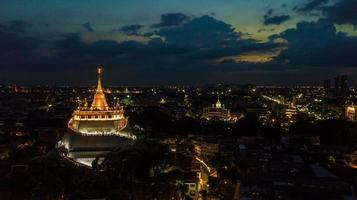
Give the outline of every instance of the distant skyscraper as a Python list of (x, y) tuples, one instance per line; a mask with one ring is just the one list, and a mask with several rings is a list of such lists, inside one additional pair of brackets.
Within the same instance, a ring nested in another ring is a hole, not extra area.
[(335, 77), (335, 81), (334, 92), (336, 96), (339, 96), (340, 92), (340, 76), (336, 76), (338, 77)]
[(331, 88), (331, 80), (329, 79), (325, 80), (324, 81), (324, 88), (327, 90)]
[(348, 86), (348, 79), (347, 75), (342, 75), (340, 78), (340, 95), (346, 95), (349, 89)]
[(324, 84), (323, 84), (326, 97), (328, 95), (330, 95), (331, 89), (331, 80), (329, 79), (325, 80), (324, 79)]

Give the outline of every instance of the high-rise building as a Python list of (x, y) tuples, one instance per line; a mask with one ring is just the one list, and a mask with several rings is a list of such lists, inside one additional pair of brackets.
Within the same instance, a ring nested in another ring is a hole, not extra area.
[(331, 91), (331, 79), (326, 79), (328, 80), (324, 80), (324, 85), (323, 83), (325, 94), (325, 95), (329, 95)]
[(347, 75), (340, 75), (342, 76), (337, 76), (335, 77), (335, 81), (334, 92), (336, 96), (341, 96), (346, 95), (349, 89), (348, 86), (348, 79)]
[(330, 89), (331, 87), (331, 80), (329, 79), (325, 80), (324, 81), (324, 88), (326, 89)]
[(342, 75), (340, 79), (340, 95), (346, 95), (349, 89), (348, 86), (348, 79), (347, 75)]
[(334, 88), (334, 92), (336, 96), (339, 96), (340, 92), (340, 76), (336, 76), (335, 79), (334, 86), (335, 84)]

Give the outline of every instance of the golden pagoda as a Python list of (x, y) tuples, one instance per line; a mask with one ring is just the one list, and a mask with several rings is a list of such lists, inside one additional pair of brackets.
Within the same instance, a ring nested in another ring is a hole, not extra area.
[(128, 122), (128, 118), (124, 116), (124, 111), (123, 106), (121, 106), (118, 101), (115, 106), (111, 107), (107, 103), (101, 81), (102, 69), (100, 66), (98, 69), (98, 79), (97, 88), (91, 105), (89, 108), (86, 98), (84, 104), (79, 106), (73, 113), (68, 125), (69, 128), (79, 134), (88, 135), (118, 135), (122, 136), (121, 131), (126, 127)]
[(108, 105), (106, 101), (105, 94), (104, 94), (101, 82), (102, 67), (98, 67), (98, 80), (96, 92), (94, 96), (94, 99), (90, 108), (92, 110), (107, 110), (109, 109)]
[(92, 161), (96, 158), (103, 157), (109, 152), (121, 145), (131, 144), (137, 137), (129, 131), (127, 127), (128, 119), (124, 114), (124, 108), (120, 105), (118, 100), (113, 107), (109, 106), (106, 100), (105, 93), (103, 89), (101, 81), (102, 69), (100, 66), (98, 69), (98, 81), (96, 91), (91, 106), (89, 106), (86, 98), (72, 114), (72, 116), (68, 123), (69, 130), (64, 135), (62, 139), (58, 144), (59, 149), (63, 149), (60, 152), (66, 157), (78, 163), (81, 163), (90, 166)]

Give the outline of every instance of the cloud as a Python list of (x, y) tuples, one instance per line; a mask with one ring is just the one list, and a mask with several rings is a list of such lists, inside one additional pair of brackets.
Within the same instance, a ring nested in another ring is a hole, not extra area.
[(134, 24), (132, 25), (124, 26), (119, 29), (119, 31), (125, 34), (130, 35), (139, 35), (139, 32), (140, 30), (143, 26), (139, 24)]
[(6, 24), (1, 24), (0, 26), (0, 30), (11, 32), (18, 33), (24, 33), (28, 31), (28, 30), (31, 26), (31, 24), (25, 21), (21, 20), (13, 20)]
[[(343, 33), (337, 32), (335, 26), (327, 20), (320, 20), (313, 22), (298, 22), (295, 28), (288, 29), (276, 35), (272, 35), (269, 42), (261, 42), (251, 39), (243, 39), (240, 34), (229, 24), (209, 16), (201, 16), (190, 20), (180, 26), (164, 27), (157, 29), (154, 33), (157, 37), (146, 43), (139, 43), (134, 41), (120, 42), (109, 40), (101, 40), (93, 42), (84, 42), (80, 34), (76, 33), (64, 35), (62, 39), (57, 41), (55, 47), (58, 59), (66, 57), (66, 62), (79, 66), (88, 65), (95, 66), (101, 64), (112, 66), (122, 66), (128, 74), (134, 74), (157, 73), (178, 80), (180, 75), (175, 76), (171, 73), (186, 73), (195, 74), (218, 71), (252, 71), (256, 70), (265, 71), (287, 71), (291, 70), (306, 71), (311, 70), (311, 67), (329, 69), (340, 67), (357, 67), (357, 62), (354, 58), (354, 50), (357, 46), (357, 39)], [(275, 42), (284, 39), (285, 43)]]
[(270, 37), (274, 39), (281, 38), (287, 41), (288, 45), (288, 48), (280, 53), (280, 54), (275, 60), (280, 62), (295, 66), (324, 67), (357, 67), (357, 61), (354, 57), (355, 50), (357, 47), (357, 37), (349, 36), (343, 33), (336, 31), (334, 24), (329, 21), (323, 19), (313, 22), (305, 22), (305, 21), (297, 23), (296, 28), (288, 29), (277, 35)]
[(89, 22), (85, 22), (87, 23), (82, 24), (82, 27), (89, 32), (95, 32), (95, 30), (94, 30)]
[(21, 32), (25, 32), (26, 30), (30, 25), (24, 21), (20, 20), (14, 20), (13, 22), (12, 20), (9, 26), (9, 30), (10, 29), (14, 31)]
[(161, 17), (161, 21), (158, 23), (151, 26), (154, 28), (158, 28), (165, 27), (176, 26), (181, 25), (190, 20), (190, 17), (182, 13), (169, 13), (165, 14), (162, 14)]
[(357, 26), (357, 0), (339, 0), (335, 1), (329, 0), (310, 0), (309, 2), (302, 7), (297, 10), (300, 11), (309, 13), (313, 13), (317, 11), (326, 19), (332, 22), (332, 23), (341, 24), (350, 24), (356, 26)]
[(308, 12), (318, 9), (320, 9), (327, 4), (330, 0), (309, 0), (306, 4), (299, 8), (298, 7), (298, 11), (304, 12)]
[(97, 58), (100, 60), (105, 59), (109, 59), (113, 57), (120, 56), (121, 54), (130, 53), (137, 51), (144, 46), (144, 45), (134, 41), (118, 42), (111, 40), (100, 40), (93, 42), (88, 43), (83, 41), (80, 34), (76, 33), (64, 34), (61, 39), (57, 40), (55, 43), (55, 47), (58, 56), (62, 57), (73, 58)]
[(265, 28), (261, 28), (257, 30), (257, 33), (267, 32), (271, 32), (277, 30), (274, 28), (267, 29)]
[[(102, 33), (89, 34), (77, 32), (59, 35), (43, 40), (41, 36), (32, 33), (22, 32), (15, 32), (7, 29), (7, 24), (0, 28), (0, 61), (6, 66), (0, 69), (0, 80), (5, 81), (13, 81), (17, 80), (27, 82), (46, 83), (56, 81), (64, 82), (73, 81), (77, 83), (86, 83), (91, 82), (92, 69), (99, 65), (108, 66), (110, 73), (107, 80), (112, 83), (118, 84), (118, 73), (122, 82), (129, 84), (150, 84), (183, 83), (181, 82), (192, 83), (196, 81), (198, 76), (202, 77), (201, 82), (211, 81), (212, 73), (228, 71), (245, 71), (254, 70), (261, 67), (247, 61), (251, 52), (256, 56), (265, 55), (277, 48), (279, 44), (272, 42), (261, 42), (251, 39), (241, 38), (242, 33), (238, 32), (229, 24), (209, 16), (194, 17), (179, 26), (166, 26), (157, 28), (147, 37), (148, 41), (144, 43), (133, 40), (121, 41), (103, 37), (96, 40), (87, 40), (88, 35), (94, 36)], [(133, 26), (122, 30), (137, 30), (139, 26)], [(244, 58), (230, 61), (230, 57), (235, 58), (242, 54)], [(113, 37), (117, 34), (121, 38), (124, 34), (112, 31)], [(3, 70), (7, 71), (7, 76), (2, 75)], [(218, 76), (213, 81), (223, 78)], [(166, 78), (158, 80), (158, 76)], [(144, 32), (141, 37), (146, 37)], [(45, 58), (41, 53), (46, 53)]]
[(264, 25), (280, 25), (280, 24), (285, 22), (291, 19), (292, 18), (288, 15), (280, 15), (278, 16), (264, 16)]
[(23, 21), (19, 20), (9, 22), (11, 23), (4, 25), (0, 25), (0, 59), (3, 59), (3, 61), (10, 61), (12, 58), (15, 61), (21, 61), (22, 58), (28, 58), (32, 56), (37, 54), (36, 49), (40, 47), (39, 43), (40, 43), (41, 39), (32, 36), (27, 33), (28, 31), (29, 24)]
[(259, 33), (267, 31), (267, 29), (263, 28), (261, 28), (257, 30), (257, 33)]
[(273, 9), (269, 9), (265, 15), (264, 14), (263, 24), (266, 25), (280, 25), (280, 24), (285, 22), (291, 19), (292, 18), (288, 15), (277, 15), (273, 16), (274, 11)]
[(357, 0), (340, 0), (335, 4), (331, 6), (324, 8), (323, 11), (326, 15), (326, 19), (337, 24), (351, 24), (355, 26), (357, 26)]
[[(139, 43), (134, 41), (122, 42), (118, 42), (110, 40), (101, 40), (93, 42), (85, 42), (79, 33), (75, 33), (63, 35), (61, 39), (56, 41), (55, 46), (57, 54), (56, 61), (66, 56), (66, 59), (62, 65), (70, 65), (81, 66), (88, 65), (95, 66), (100, 64), (111, 66), (121, 66), (116, 70), (124, 70), (127, 77), (135, 76), (143, 81), (153, 81), (152, 78), (159, 76), (166, 77), (163, 81), (187, 79), (192, 78), (192, 80), (199, 75), (210, 73), (214, 71), (223, 71), (219, 62), (229, 60), (230, 56), (234, 57), (244, 53), (245, 57), (250, 52), (257, 54), (272, 51), (280, 45), (271, 42), (263, 43), (250, 39), (241, 39), (240, 33), (236, 32), (231, 25), (208, 16), (203, 16), (194, 18), (179, 26), (161, 27), (156, 30), (153, 34), (158, 37), (152, 39), (147, 43)], [(229, 64), (229, 70), (250, 70), (246, 61), (233, 60), (235, 63)], [(244, 68), (240, 67), (244, 61)], [(236, 68), (232, 67), (236, 64)]]
[(239, 33), (235, 32), (232, 26), (216, 19), (212, 17), (206, 15), (201, 17), (195, 18), (184, 24), (180, 26), (168, 28), (163, 28), (159, 29), (156, 33), (161, 37), (165, 38), (165, 42), (173, 45), (184, 46), (208, 47), (212, 47), (224, 45), (228, 45), (235, 44), (238, 39), (240, 39)]
[(268, 9), (268, 10), (266, 14), (267, 16), (271, 16), (274, 12), (274, 9), (270, 9), (272, 8)]

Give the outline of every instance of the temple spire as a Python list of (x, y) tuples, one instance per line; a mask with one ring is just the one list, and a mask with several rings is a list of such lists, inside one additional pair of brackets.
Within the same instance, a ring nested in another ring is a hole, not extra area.
[(97, 92), (100, 91), (102, 92), (103, 91), (101, 83), (101, 80), (102, 68), (100, 65), (97, 70), (98, 76), (97, 91), (96, 89)]
[(94, 96), (94, 99), (92, 103), (91, 108), (93, 110), (108, 110), (108, 105), (106, 101), (105, 94), (104, 94), (101, 82), (102, 67), (98, 67), (98, 71), (97, 69), (98, 75), (98, 82), (96, 92)]
[(221, 102), (220, 101), (220, 97), (218, 93), (218, 98), (216, 104), (216, 108), (221, 108), (222, 106)]

